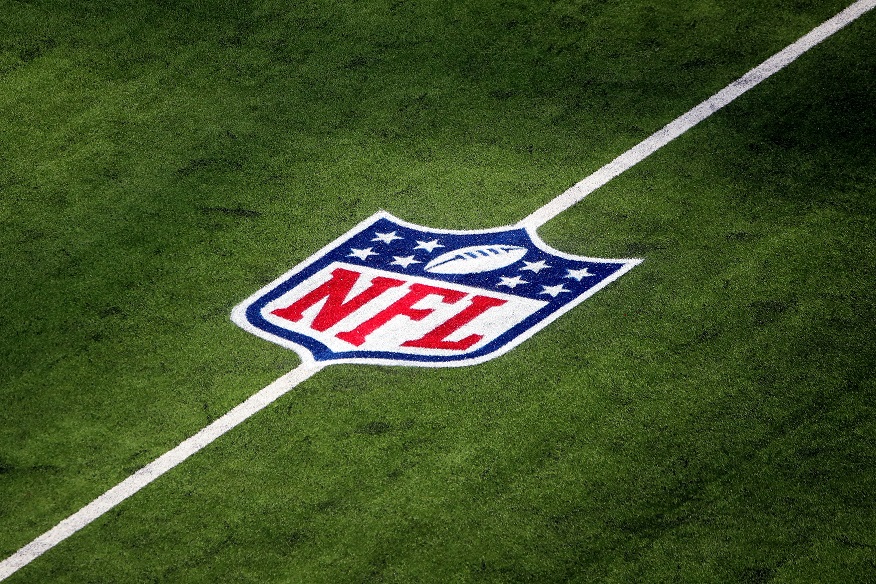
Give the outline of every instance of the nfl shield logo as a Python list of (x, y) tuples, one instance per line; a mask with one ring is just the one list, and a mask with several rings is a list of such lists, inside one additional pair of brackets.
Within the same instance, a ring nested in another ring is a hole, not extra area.
[(478, 231), (457, 231), (434, 229), (405, 222), (380, 211), (238, 305), (232, 312), (233, 322), (257, 335), (294, 350), (306, 361), (432, 366), (461, 366), (479, 363), (503, 354), (635, 266), (641, 260), (588, 258), (561, 253), (547, 246), (532, 229), (512, 226)]

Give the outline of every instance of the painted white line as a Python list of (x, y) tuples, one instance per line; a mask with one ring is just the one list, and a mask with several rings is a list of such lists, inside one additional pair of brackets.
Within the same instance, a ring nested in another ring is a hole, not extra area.
[(132, 495), (265, 407), (322, 369), (324, 365), (311, 362), (304, 362), (290, 372), (282, 376), (177, 446), (142, 468), (48, 531), (44, 533), (0, 563), (0, 580), (7, 578), (19, 569), (89, 524)]
[[(0, 581), (5, 579), (27, 564), (90, 523), (147, 485), (321, 370), (326, 365), (304, 360), (298, 367), (267, 386), (194, 435), (141, 469), (57, 525), (34, 540), (0, 563)], [(538, 227), (584, 198), (589, 193), (640, 161), (793, 61), (800, 55), (876, 6), (876, 0), (860, 0), (800, 39), (706, 101), (697, 106), (524, 219), (517, 225), (530, 228), (533, 234)], [(630, 269), (636, 264), (632, 263), (625, 269)]]
[(744, 75), (708, 99), (682, 115), (613, 160), (519, 222), (518, 226), (536, 229), (572, 206), (616, 176), (640, 162), (656, 151), (684, 133), (775, 73), (787, 66), (804, 53), (832, 35), (876, 6), (876, 0), (859, 0)]

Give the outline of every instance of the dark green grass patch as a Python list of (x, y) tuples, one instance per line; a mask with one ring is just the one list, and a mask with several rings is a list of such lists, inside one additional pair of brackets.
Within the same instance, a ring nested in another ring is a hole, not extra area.
[[(566, 252), (609, 257), (642, 256), (646, 262), (506, 356), (466, 370), (332, 366), (10, 579), (14, 582), (680, 581), (699, 582), (866, 582), (876, 568), (874, 355), (874, 192), (874, 17), (870, 15), (541, 229), (546, 241)], [(481, 228), (514, 222), (844, 7), (844, 2), (642, 3), (569, 2), (126, 4), (3, 3), (0, 13), (0, 552), (7, 555), (297, 364), (295, 356), (230, 324), (231, 306), (378, 209), (437, 227)]]

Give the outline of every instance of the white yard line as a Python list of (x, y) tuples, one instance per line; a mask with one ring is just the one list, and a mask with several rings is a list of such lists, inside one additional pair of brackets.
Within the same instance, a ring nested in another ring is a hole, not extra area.
[[(138, 491), (321, 370), (325, 365), (305, 361), (295, 369), (281, 377), (194, 435), (141, 469), (1, 562), (0, 567), (0, 580), (5, 579), (27, 564), (90, 523)], [(525, 218), (518, 225), (535, 229), (584, 198), (589, 193), (631, 167), (793, 61), (802, 54), (876, 6), (876, 0), (860, 0), (769, 59), (701, 104), (692, 109)]]
[(7, 578), (19, 569), (101, 516), (105, 513), (224, 434), (255, 414), (322, 369), (324, 365), (309, 362), (304, 363), (276, 380), (177, 446), (142, 468), (34, 540), (0, 563), (0, 580)]
[(589, 194), (626, 170), (630, 168), (736, 99), (743, 94), (791, 63), (804, 53), (832, 35), (876, 6), (876, 0), (860, 0), (847, 8), (747, 73), (708, 99), (674, 120), (661, 129), (582, 180), (519, 222), (518, 226), (536, 229), (580, 201)]

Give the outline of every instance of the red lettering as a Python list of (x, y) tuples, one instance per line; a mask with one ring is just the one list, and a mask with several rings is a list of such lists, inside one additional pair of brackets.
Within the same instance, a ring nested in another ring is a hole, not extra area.
[(402, 285), (404, 281), (378, 276), (371, 281), (370, 287), (348, 301), (345, 300), (360, 276), (360, 273), (340, 268), (333, 270), (330, 279), (289, 306), (273, 310), (272, 314), (297, 323), (303, 316), (303, 312), (325, 298), (325, 303), (311, 324), (311, 328), (318, 331), (325, 331), (366, 304), (380, 295), (388, 289)]
[(448, 336), (486, 311), (491, 308), (505, 304), (506, 300), (482, 296), (475, 296), (469, 306), (434, 329), (419, 339), (404, 342), (401, 346), (435, 349), (465, 350), (475, 344), (482, 339), (482, 335), (472, 334), (459, 341), (449, 341), (445, 340)]
[(421, 309), (413, 308), (414, 304), (430, 295), (437, 295), (442, 297), (442, 303), (453, 304), (466, 296), (466, 293), (418, 283), (414, 283), (407, 294), (382, 311), (350, 331), (338, 333), (336, 337), (357, 346), (363, 345), (367, 336), (397, 316), (403, 315), (415, 321), (421, 320), (432, 313), (435, 309)]

